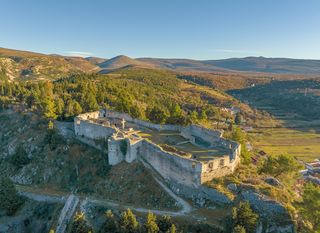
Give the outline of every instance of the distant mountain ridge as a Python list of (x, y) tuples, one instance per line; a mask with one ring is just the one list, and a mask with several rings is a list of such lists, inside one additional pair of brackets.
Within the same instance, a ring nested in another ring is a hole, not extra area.
[(315, 75), (320, 75), (320, 60), (295, 59), (285, 58), (275, 58), (255, 57), (235, 58), (215, 60), (170, 59), (162, 58), (138, 58), (134, 59), (124, 55), (117, 56), (110, 59), (95, 57), (89, 57), (85, 58), (64, 56), (55, 54), (48, 55), (39, 53), (9, 49), (4, 48), (0, 48), (0, 71), (6, 74), (12, 80), (16, 78), (45, 79), (55, 79), (66, 76), (71, 73), (79, 72), (92, 73), (108, 73), (115, 70), (127, 67), (135, 67), (153, 69), (165, 69), (178, 72), (204, 72), (209, 73), (220, 72), (230, 72), (234, 73), (241, 72), (284, 74)]
[(320, 60), (295, 59), (287, 58), (275, 58), (255, 57), (235, 58), (216, 60), (203, 60), (181, 59), (150, 58), (139, 58), (135, 59), (121, 55), (97, 64), (102, 70), (106, 69), (107, 70), (117, 69), (129, 66), (138, 66), (148, 68), (152, 68), (167, 69), (180, 72), (184, 71), (201, 72), (256, 72), (282, 74), (297, 74), (316, 75), (320, 75)]
[(246, 57), (244, 58), (235, 58), (216, 60), (202, 60), (180, 59), (165, 59), (145, 58), (137, 59), (145, 62), (150, 63), (162, 68), (167, 68), (179, 71), (199, 71), (208, 72), (231, 71), (259, 72), (282, 74), (307, 74), (320, 75), (320, 60), (295, 59), (285, 58), (276, 58), (254, 57)]

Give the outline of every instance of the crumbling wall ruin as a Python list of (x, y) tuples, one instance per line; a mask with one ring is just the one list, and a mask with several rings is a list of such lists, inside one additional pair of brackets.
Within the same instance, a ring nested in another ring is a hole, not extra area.
[[(221, 131), (207, 129), (203, 127), (195, 125), (191, 125), (185, 127), (177, 125), (161, 125), (136, 119), (134, 119), (129, 115), (108, 110), (103, 110), (95, 112), (83, 114), (76, 117), (74, 123), (76, 136), (83, 136), (90, 139), (108, 138), (108, 158), (110, 165), (115, 165), (125, 160), (129, 163), (137, 159), (140, 159), (147, 163), (165, 179), (171, 182), (191, 187), (196, 187), (214, 178), (224, 176), (233, 173), (240, 160), (241, 147), (239, 143), (224, 139)], [(123, 134), (118, 134), (119, 130), (115, 126), (100, 124), (97, 119), (105, 117), (111, 119), (124, 119), (125, 121), (132, 122), (139, 126), (159, 130), (165, 130), (180, 131), (182, 136), (190, 140), (190, 142), (196, 144), (196, 140), (204, 142), (211, 146), (221, 146), (230, 149), (230, 153), (220, 157), (214, 157), (207, 161), (200, 161), (195, 159), (189, 158), (170, 152), (163, 150), (160, 146), (153, 143), (146, 139), (130, 138)], [(126, 154), (121, 151), (121, 143), (126, 143)]]
[(151, 165), (164, 179), (169, 181), (182, 184), (187, 186), (191, 186), (195, 187), (201, 184), (201, 172), (202, 166), (201, 162), (195, 160), (184, 158), (176, 154), (164, 151), (162, 148), (155, 144), (144, 139), (140, 148), (139, 158)]
[(104, 138), (108, 137), (112, 135), (116, 132), (116, 129), (112, 127), (105, 127), (102, 125), (92, 120), (103, 116), (100, 110), (95, 112), (82, 114), (74, 118), (74, 123), (75, 135), (80, 136), (85, 136), (86, 138), (93, 139), (97, 139)]

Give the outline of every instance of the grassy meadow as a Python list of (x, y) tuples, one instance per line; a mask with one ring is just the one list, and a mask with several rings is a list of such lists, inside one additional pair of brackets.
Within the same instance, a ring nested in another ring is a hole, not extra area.
[(284, 127), (278, 128), (256, 128), (251, 132), (248, 133), (249, 138), (255, 148), (258, 148), (265, 151), (266, 153), (274, 155), (281, 154), (289, 154), (296, 157), (298, 159), (303, 161), (308, 162), (312, 161), (317, 158), (320, 158), (320, 126), (308, 126), (308, 122), (306, 122), (306, 126), (303, 128), (288, 128)]

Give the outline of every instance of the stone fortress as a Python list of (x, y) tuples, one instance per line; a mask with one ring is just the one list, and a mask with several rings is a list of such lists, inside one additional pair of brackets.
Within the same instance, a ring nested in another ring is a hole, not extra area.
[(224, 176), (233, 172), (240, 161), (240, 155), (241, 147), (239, 143), (222, 138), (222, 132), (215, 130), (211, 130), (195, 125), (186, 126), (174, 125), (162, 125), (136, 119), (126, 114), (116, 112), (106, 109), (98, 111), (82, 114), (76, 117), (74, 121), (74, 127), (76, 136), (85, 140), (92, 140), (94, 141), (102, 139), (107, 140), (108, 159), (109, 165), (115, 165), (123, 161), (130, 163), (138, 159), (154, 170), (168, 182), (194, 188), (198, 187), (202, 184), (214, 178)]

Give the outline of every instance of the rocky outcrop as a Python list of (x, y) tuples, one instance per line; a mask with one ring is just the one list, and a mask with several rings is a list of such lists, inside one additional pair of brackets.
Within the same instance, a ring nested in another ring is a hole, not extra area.
[(212, 203), (220, 205), (227, 205), (232, 203), (232, 199), (231, 201), (227, 196), (220, 192), (214, 189), (203, 186), (201, 186), (194, 188), (180, 184), (174, 183), (170, 183), (169, 185), (172, 191), (181, 196), (192, 200), (195, 206), (200, 207), (205, 207), (211, 204)]
[(252, 190), (242, 190), (239, 196), (241, 200), (250, 202), (251, 207), (260, 215), (259, 224), (256, 233), (294, 233), (295, 231), (294, 224), (288, 212), (284, 206), (277, 202), (267, 197)]
[(276, 187), (281, 186), (281, 182), (277, 179), (272, 177), (267, 177), (269, 178), (265, 178), (264, 181), (270, 185), (275, 186)]

